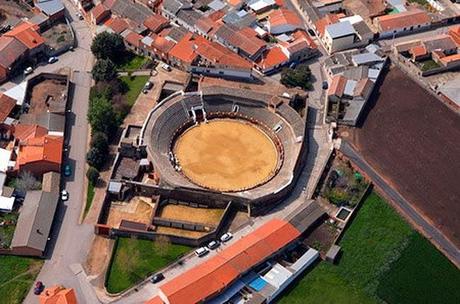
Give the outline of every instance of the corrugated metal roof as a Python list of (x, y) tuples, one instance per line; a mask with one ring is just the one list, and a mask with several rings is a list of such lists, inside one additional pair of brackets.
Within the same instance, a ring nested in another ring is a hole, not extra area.
[(332, 38), (338, 38), (346, 36), (355, 34), (356, 33), (354, 28), (350, 22), (348, 21), (343, 21), (345, 22), (341, 22), (329, 25), (326, 28), (326, 30)]

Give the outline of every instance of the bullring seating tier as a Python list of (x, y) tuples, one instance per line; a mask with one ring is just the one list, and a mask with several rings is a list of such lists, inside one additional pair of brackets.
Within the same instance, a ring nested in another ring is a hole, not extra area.
[[(216, 193), (216, 191), (201, 187), (191, 182), (182, 174), (176, 171), (168, 158), (176, 136), (194, 123), (188, 114), (191, 106), (202, 104), (208, 116), (231, 117), (237, 117), (246, 119), (256, 123), (273, 139), (279, 148), (281, 159), (277, 174), (263, 184), (251, 189), (237, 192), (226, 192), (225, 194), (259, 203), (275, 193), (280, 192), (291, 186), (298, 174), (306, 152), (306, 123), (287, 103), (282, 103), (274, 110), (269, 108), (269, 102), (274, 96), (262, 94), (247, 90), (236, 90), (219, 87), (208, 87), (199, 94), (192, 96), (177, 95), (153, 110), (146, 124), (143, 141), (147, 146), (148, 155), (160, 177), (161, 185), (171, 188), (183, 188), (204, 190)], [(281, 128), (276, 134), (272, 129), (281, 124)], [(234, 104), (238, 104), (238, 112), (234, 114), (233, 109)]]

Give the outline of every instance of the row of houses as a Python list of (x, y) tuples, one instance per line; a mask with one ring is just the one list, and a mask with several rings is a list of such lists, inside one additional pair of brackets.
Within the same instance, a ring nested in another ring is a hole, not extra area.
[[(67, 75), (51, 74), (39, 74), (25, 83), (0, 94), (0, 170), (0, 213), (13, 213), (18, 214), (14, 229), (14, 234), (11, 240), (0, 240), (2, 244), (0, 253), (33, 256), (43, 256), (48, 242), (54, 217), (60, 196), (60, 175), (63, 159), (65, 120), (69, 83)], [(16, 181), (27, 178), (36, 181), (31, 190), (26, 191), (18, 186)]]
[(300, 62), (317, 54), (317, 46), (303, 29), (302, 21), (295, 13), (283, 7), (282, 1), (262, 0), (241, 1), (237, 3), (225, 2), (218, 0), (193, 3), (185, 0), (167, 0), (152, 4), (150, 8), (138, 3), (123, 2), (115, 0), (106, 0), (95, 6), (90, 15), (91, 22), (99, 26), (98, 31), (108, 31), (120, 34), (124, 39), (127, 47), (137, 53), (158, 59), (187, 71), (202, 74), (243, 78), (252, 78), (253, 68), (268, 74), (292, 62)]

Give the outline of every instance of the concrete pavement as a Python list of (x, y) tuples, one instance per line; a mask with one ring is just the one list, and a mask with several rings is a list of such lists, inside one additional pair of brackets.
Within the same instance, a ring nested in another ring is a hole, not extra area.
[(342, 141), (340, 148), (340, 151), (353, 161), (361, 170), (367, 174), (375, 185), (401, 210), (422, 232), (434, 245), (438, 248), (460, 269), (460, 250), (451, 242), (436, 228), (430, 223), (416, 210), (412, 206), (402, 195), (391, 187), (378, 172), (376, 172), (354, 148), (347, 141)]

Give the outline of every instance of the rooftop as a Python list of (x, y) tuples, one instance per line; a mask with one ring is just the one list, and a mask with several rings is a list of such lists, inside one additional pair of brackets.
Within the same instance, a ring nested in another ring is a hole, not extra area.
[(378, 24), (379, 24), (381, 31), (389, 31), (406, 27), (407, 28), (414, 26), (420, 25), (431, 22), (431, 20), (427, 13), (423, 11), (418, 9), (414, 9), (396, 14), (385, 15), (376, 18)]
[(343, 21), (345, 22), (340, 22), (328, 25), (325, 30), (329, 35), (332, 38), (338, 38), (351, 35), (355, 35), (356, 33), (355, 29), (349, 21)]

